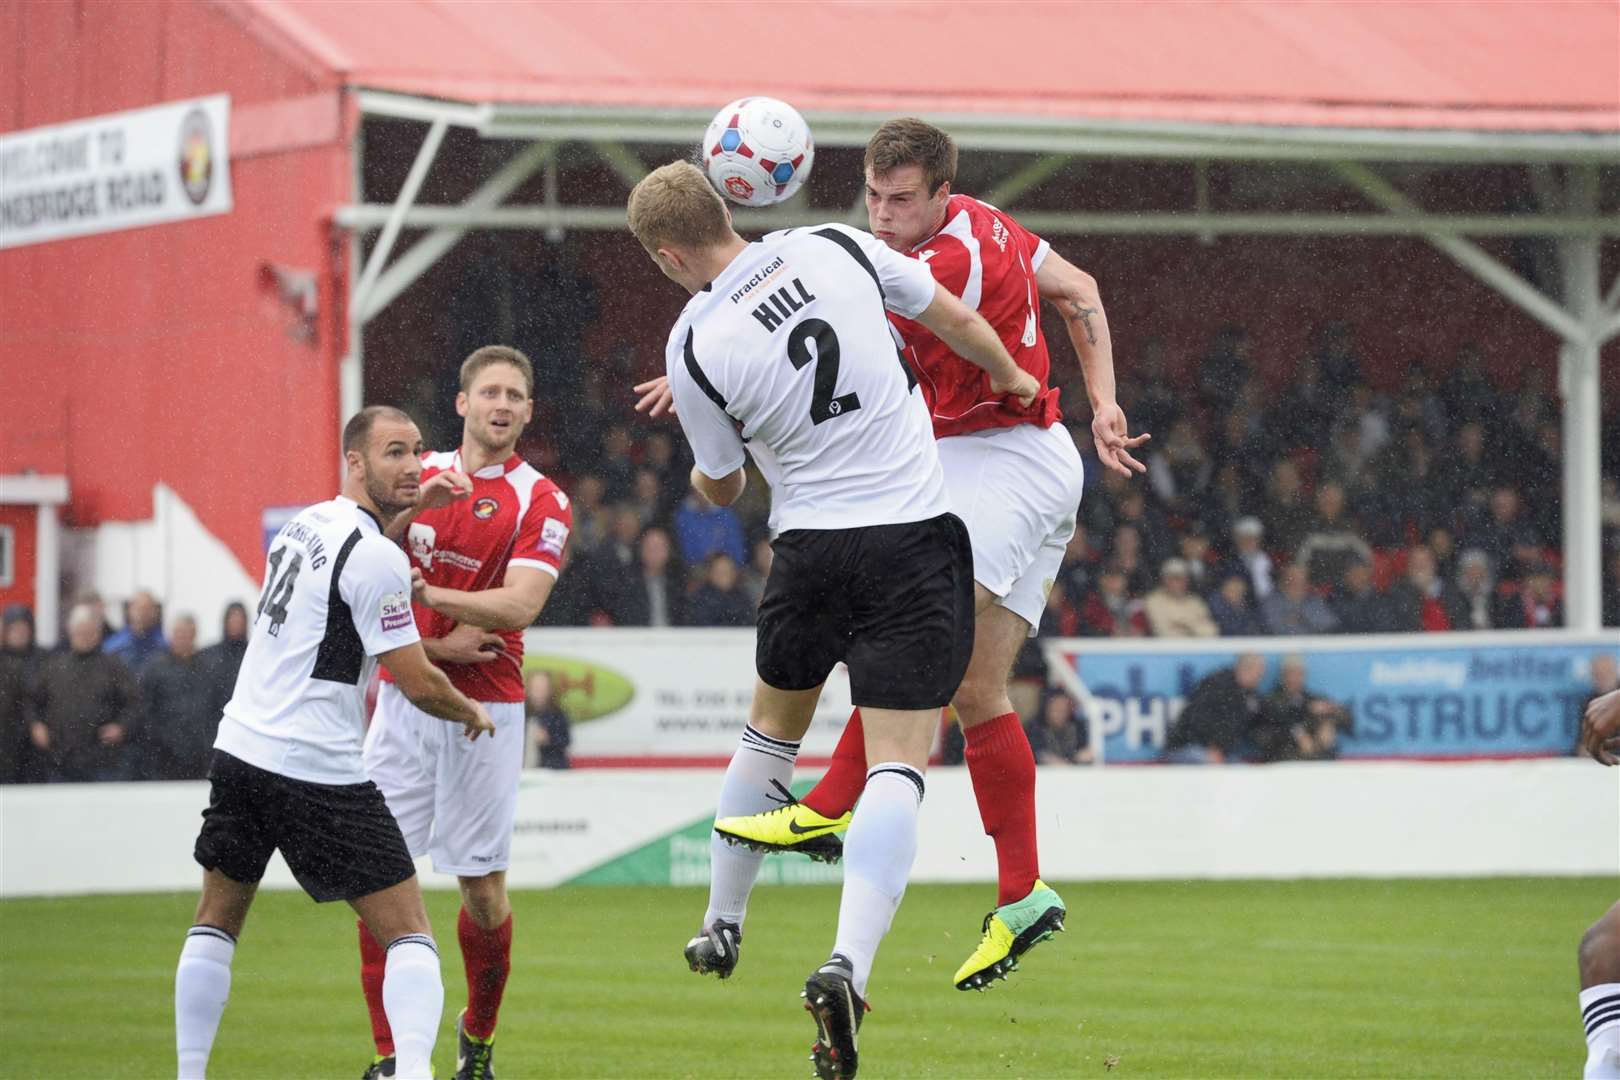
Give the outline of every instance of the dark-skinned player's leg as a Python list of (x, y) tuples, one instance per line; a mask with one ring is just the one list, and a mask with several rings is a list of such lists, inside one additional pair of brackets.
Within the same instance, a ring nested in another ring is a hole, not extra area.
[(1589, 1052), (1583, 1075), (1586, 1080), (1620, 1080), (1620, 902), (1616, 902), (1584, 935), (1578, 948), (1581, 990), (1579, 999)]

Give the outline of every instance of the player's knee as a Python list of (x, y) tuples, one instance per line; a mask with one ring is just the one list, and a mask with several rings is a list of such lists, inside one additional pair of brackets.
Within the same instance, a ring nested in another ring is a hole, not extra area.
[(960, 684), (953, 699), (953, 704), (964, 726), (973, 726), (993, 718), (1005, 710), (1000, 707), (1007, 695), (1006, 679), (1002, 678), (990, 678), (970, 671)]
[(1620, 981), (1620, 903), (1616, 905), (1586, 931), (1581, 940), (1578, 953), (1582, 987)]
[(464, 907), (470, 919), (482, 929), (493, 930), (501, 926), (510, 915), (510, 907), (505, 885), (505, 873), (494, 873), (479, 877), (463, 877), (459, 879)]

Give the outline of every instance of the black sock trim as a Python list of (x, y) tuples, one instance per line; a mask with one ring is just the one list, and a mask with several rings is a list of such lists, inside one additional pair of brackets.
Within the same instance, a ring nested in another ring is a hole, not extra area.
[(1590, 1011), (1583, 1016), (1586, 1034), (1590, 1036), (1599, 1028), (1615, 1022), (1620, 1021), (1620, 999), (1617, 999), (1617, 1003), (1607, 1008), (1594, 1012)]
[(919, 801), (923, 799), (925, 792), (925, 784), (923, 776), (914, 769), (904, 766), (885, 766), (873, 769), (866, 774), (869, 782), (873, 777), (885, 773), (892, 773), (902, 776), (915, 784)]
[(796, 754), (801, 746), (801, 742), (782, 740), (765, 735), (750, 725), (746, 725), (743, 737), (744, 741), (756, 739), (776, 748), (784, 750), (790, 750)]
[(1583, 1008), (1583, 1017), (1588, 1017), (1596, 1011), (1612, 1006), (1620, 1006), (1620, 992), (1597, 999)]
[(188, 929), (186, 936), (206, 936), (215, 937), (228, 942), (234, 946), (237, 942), (237, 938), (229, 932), (217, 927), (205, 924), (197, 924)]
[(391, 950), (396, 946), (403, 944), (410, 943), (425, 945), (437, 955), (438, 951), (434, 940), (430, 935), (422, 934), (408, 934), (395, 939), (388, 944), (385, 952)]

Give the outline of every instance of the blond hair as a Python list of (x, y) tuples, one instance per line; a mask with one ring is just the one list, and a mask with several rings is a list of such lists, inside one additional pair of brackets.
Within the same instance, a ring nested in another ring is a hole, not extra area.
[(487, 368), (499, 364), (506, 364), (517, 368), (524, 377), (530, 397), (533, 397), (534, 383), (533, 365), (527, 356), (513, 347), (492, 345), (478, 348), (464, 360), (460, 370), (460, 391), (468, 393), (478, 374)]
[(885, 122), (872, 136), (865, 149), (864, 168), (878, 178), (898, 168), (916, 164), (922, 168), (928, 195), (933, 196), (943, 184), (954, 180), (958, 159), (957, 149), (951, 137), (941, 129), (915, 118), (902, 118)]
[(643, 247), (651, 251), (669, 245), (690, 249), (702, 249), (723, 244), (732, 231), (722, 199), (709, 183), (703, 172), (688, 161), (676, 161), (656, 169), (641, 180), (630, 193), (627, 210), (629, 228)]

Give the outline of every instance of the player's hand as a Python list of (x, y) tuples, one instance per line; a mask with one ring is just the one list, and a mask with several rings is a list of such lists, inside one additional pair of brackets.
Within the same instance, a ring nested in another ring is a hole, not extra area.
[(446, 662), (464, 664), (479, 664), (486, 663), (499, 657), (506, 649), (506, 641), (499, 635), (472, 625), (463, 623), (455, 626), (449, 633), (439, 640), (435, 658)]
[(457, 470), (446, 470), (435, 475), (421, 486), (416, 509), (424, 510), (441, 508), (470, 495), (473, 489), (472, 481), (466, 474)]
[(1099, 459), (1105, 467), (1127, 477), (1146, 471), (1146, 467), (1128, 452), (1150, 440), (1152, 435), (1145, 433), (1129, 438), (1126, 416), (1116, 403), (1108, 402), (1095, 409), (1091, 427)]
[(667, 376), (660, 376), (634, 386), (632, 391), (642, 395), (634, 407), (636, 412), (647, 412), (650, 418), (655, 419), (667, 413), (672, 415), (676, 412)]
[(426, 581), (424, 573), (420, 568), (413, 566), (411, 570), (411, 580), (412, 596), (414, 601), (428, 607), (432, 607), (431, 594), (432, 587)]
[(472, 704), (475, 714), (473, 718), (464, 724), (465, 733), (469, 741), (476, 741), (480, 734), (487, 733), (493, 734), (496, 729), (487, 711), (482, 704), (475, 701)]
[(1620, 690), (1614, 690), (1596, 698), (1587, 705), (1582, 722), (1581, 747), (1602, 765), (1620, 765)]
[(991, 392), (998, 395), (1011, 394), (1018, 399), (1022, 407), (1029, 408), (1041, 391), (1041, 383), (1029, 373), (1019, 368), (1011, 381), (1003, 381), (993, 376), (990, 381)]

